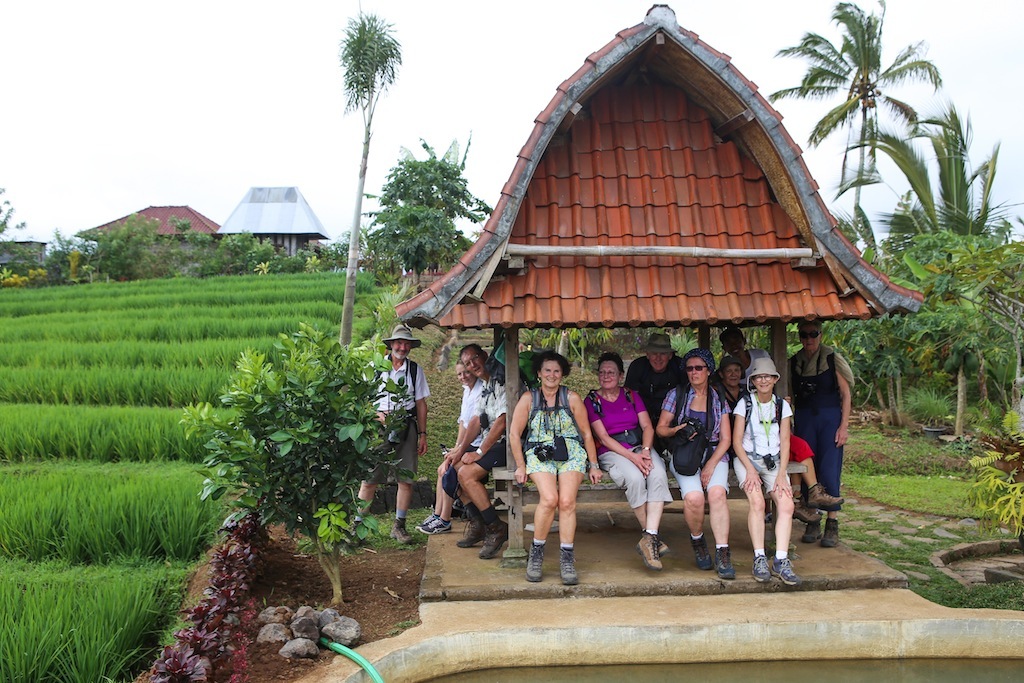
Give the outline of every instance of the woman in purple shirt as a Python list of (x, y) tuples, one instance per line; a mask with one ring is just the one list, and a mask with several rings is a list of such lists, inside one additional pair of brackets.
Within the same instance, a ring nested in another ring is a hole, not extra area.
[(672, 501), (664, 461), (652, 448), (654, 437), (654, 427), (639, 394), (619, 386), (624, 376), (623, 360), (616, 352), (601, 354), (598, 363), (599, 390), (590, 392), (585, 403), (597, 446), (598, 459), (602, 469), (608, 472), (617, 485), (626, 489), (626, 497), (643, 530), (643, 535), (635, 548), (648, 569), (662, 570), (660, 555), (669, 549), (659, 540), (658, 532), (665, 503)]

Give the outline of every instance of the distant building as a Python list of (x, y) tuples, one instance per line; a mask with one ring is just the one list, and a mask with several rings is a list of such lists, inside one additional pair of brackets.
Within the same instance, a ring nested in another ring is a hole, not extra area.
[(151, 220), (160, 221), (156, 232), (160, 235), (176, 235), (180, 234), (171, 219), (176, 219), (188, 222), (193, 232), (217, 235), (220, 226), (216, 223), (192, 208), (187, 206), (151, 206), (132, 214), (128, 215), (84, 232), (102, 231), (110, 229), (121, 224), (133, 215), (137, 215)]
[[(4, 266), (20, 258), (24, 261), (26, 259), (42, 264), (45, 260), (47, 243), (35, 241), (12, 241), (10, 242), (0, 243), (0, 266)], [(3, 244), (8, 244), (13, 245), (14, 249), (9, 252), (3, 249)]]
[(330, 238), (297, 187), (252, 187), (220, 229), (219, 234), (229, 234), (250, 233), (262, 240), (267, 241), (291, 255), (310, 244), (318, 244), (320, 240)]

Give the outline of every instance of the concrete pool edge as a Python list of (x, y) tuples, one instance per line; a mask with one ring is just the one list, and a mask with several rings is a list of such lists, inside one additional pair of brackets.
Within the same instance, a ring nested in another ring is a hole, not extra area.
[[(389, 683), (413, 683), (465, 671), (501, 667), (610, 664), (829, 659), (958, 658), (1024, 658), (1024, 612), (995, 610), (961, 610), (935, 605), (906, 589), (739, 595), (599, 598), (424, 603), (420, 608), (422, 624), (397, 636), (358, 648)], [(340, 657), (330, 665), (301, 679), (299, 683), (358, 683), (369, 680), (354, 663)]]

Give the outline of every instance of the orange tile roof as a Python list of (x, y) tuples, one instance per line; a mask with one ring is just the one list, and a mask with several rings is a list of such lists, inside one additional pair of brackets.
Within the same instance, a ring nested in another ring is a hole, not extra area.
[[(148, 219), (159, 221), (159, 225), (157, 229), (157, 235), (175, 235), (179, 233), (171, 223), (171, 217), (191, 222), (191, 230), (198, 233), (216, 234), (220, 226), (210, 219), (188, 206), (164, 206), (158, 207), (150, 206), (131, 215), (138, 215)], [(102, 230), (110, 228), (124, 222), (130, 216), (120, 218), (97, 227), (92, 230)]]
[[(791, 138), (782, 129), (779, 116), (723, 56), (677, 26), (655, 7), (644, 24), (620, 33), (561, 86), (541, 115), (480, 238), (446, 276), (398, 307), (399, 316), (415, 325), (434, 321), (446, 327), (664, 326), (772, 320), (867, 318), (890, 310), (917, 310), (921, 294), (895, 286), (868, 265), (835, 227)], [(642, 251), (648, 247), (695, 247), (711, 249), (812, 249), (817, 258), (796, 264), (788, 258), (758, 259), (723, 256), (664, 256)], [(641, 247), (639, 255), (573, 255), (554, 252), (561, 247)], [(509, 256), (518, 244), (543, 248), (541, 255)]]

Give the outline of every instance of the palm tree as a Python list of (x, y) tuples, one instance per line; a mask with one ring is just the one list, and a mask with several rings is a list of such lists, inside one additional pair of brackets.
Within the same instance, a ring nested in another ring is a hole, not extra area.
[[(861, 187), (873, 174), (874, 149), (869, 143), (878, 124), (878, 105), (883, 104), (897, 120), (910, 124), (916, 120), (916, 112), (909, 104), (884, 94), (882, 90), (909, 81), (928, 81), (937, 89), (941, 86), (941, 78), (937, 68), (924, 57), (924, 43), (918, 43), (905, 47), (888, 67), (882, 68), (882, 39), (885, 11), (885, 0), (879, 0), (881, 15), (867, 14), (855, 4), (843, 2), (836, 5), (832, 13), (832, 20), (840, 29), (843, 39), (839, 48), (816, 33), (806, 33), (798, 45), (780, 50), (776, 56), (802, 58), (811, 63), (799, 86), (780, 90), (770, 96), (771, 102), (787, 98), (823, 100), (845, 92), (845, 99), (831, 110), (814, 126), (808, 141), (811, 147), (816, 147), (836, 130), (849, 127), (852, 143), (856, 117), (860, 112), (859, 145), (847, 144), (848, 148), (859, 147), (859, 160), (857, 172), (852, 182), (847, 182), (847, 157), (844, 153), (839, 197), (852, 186), (855, 190), (853, 223), (855, 240), (862, 240), (870, 247), (874, 247), (875, 239), (860, 204)], [(866, 167), (870, 153), (871, 169)]]
[(345, 71), (343, 84), (346, 97), (346, 113), (359, 109), (363, 114), (364, 134), (356, 200), (351, 231), (341, 326), (339, 338), (343, 346), (351, 342), (354, 308), (356, 275), (358, 266), (361, 210), (365, 184), (373, 118), (379, 98), (397, 78), (397, 69), (401, 62), (401, 46), (392, 34), (392, 26), (375, 15), (359, 13), (358, 17), (350, 19), (340, 48), (340, 62)]
[[(882, 222), (889, 227), (889, 246), (893, 253), (902, 253), (915, 235), (926, 234), (951, 233), (962, 236), (987, 237), (996, 242), (1005, 242), (1012, 229), (1006, 209), (994, 203), (992, 194), (997, 167), (999, 144), (995, 146), (990, 156), (974, 170), (969, 157), (972, 132), (970, 117), (962, 118), (953, 104), (949, 104), (941, 115), (921, 122), (914, 136), (909, 139), (903, 134), (880, 131), (869, 144), (889, 157), (903, 174), (911, 187), (893, 213), (882, 216)], [(937, 175), (934, 181), (926, 159), (915, 146), (915, 139), (924, 139), (932, 148)]]

